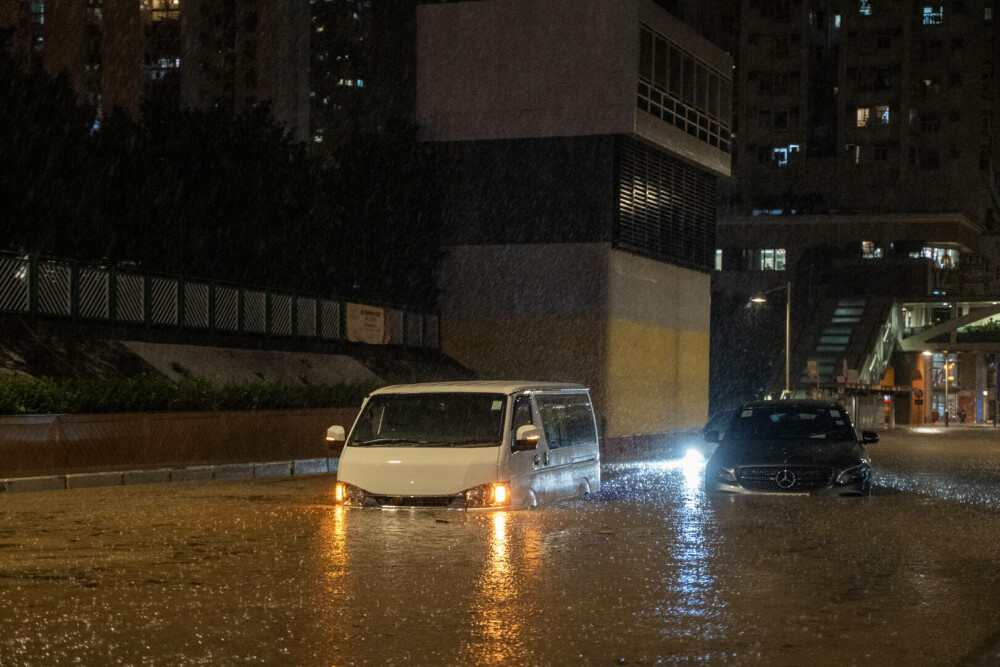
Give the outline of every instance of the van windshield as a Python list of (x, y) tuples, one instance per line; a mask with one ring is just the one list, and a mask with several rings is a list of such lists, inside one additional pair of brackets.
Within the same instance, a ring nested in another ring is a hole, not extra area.
[(460, 392), (443, 393), (378, 394), (370, 398), (358, 420), (347, 446), (425, 447), (477, 447), (500, 446), (502, 439), (507, 398), (504, 394)]

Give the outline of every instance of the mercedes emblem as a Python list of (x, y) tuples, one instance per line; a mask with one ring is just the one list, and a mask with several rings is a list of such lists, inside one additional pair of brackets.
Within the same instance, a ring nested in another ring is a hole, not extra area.
[(786, 489), (791, 488), (795, 483), (796, 477), (789, 469), (782, 469), (776, 474), (775, 481), (779, 487)]

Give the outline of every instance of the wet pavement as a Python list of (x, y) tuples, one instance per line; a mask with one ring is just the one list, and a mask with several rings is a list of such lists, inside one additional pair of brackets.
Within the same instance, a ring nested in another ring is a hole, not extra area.
[(944, 665), (973, 664), (1000, 641), (1000, 432), (967, 428), (935, 432), (893, 432), (870, 449), (876, 469), (877, 492), (870, 499), (789, 497), (707, 498), (701, 490), (701, 469), (668, 462), (607, 465), (600, 498), (528, 513), (347, 510), (331, 505), (331, 476), (121, 487), (0, 496), (0, 665), (183, 665), (275, 664), (286, 665), (557, 665), (590, 664)]

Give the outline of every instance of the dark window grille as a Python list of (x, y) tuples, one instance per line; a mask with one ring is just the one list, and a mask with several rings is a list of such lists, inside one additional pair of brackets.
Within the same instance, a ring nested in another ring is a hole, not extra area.
[(620, 138), (618, 152), (619, 170), (617, 220), (615, 235), (615, 247), (641, 255), (709, 272), (714, 265), (716, 213), (716, 178), (711, 175), (632, 139)]

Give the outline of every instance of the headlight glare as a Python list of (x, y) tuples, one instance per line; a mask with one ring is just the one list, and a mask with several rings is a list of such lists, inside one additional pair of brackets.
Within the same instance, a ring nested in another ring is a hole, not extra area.
[(467, 508), (480, 508), (509, 506), (511, 497), (509, 483), (493, 483), (476, 486), (470, 489), (465, 492)]
[(337, 482), (335, 490), (335, 499), (337, 504), (348, 506), (361, 506), (364, 504), (366, 493), (363, 489), (347, 483), (341, 482)]

